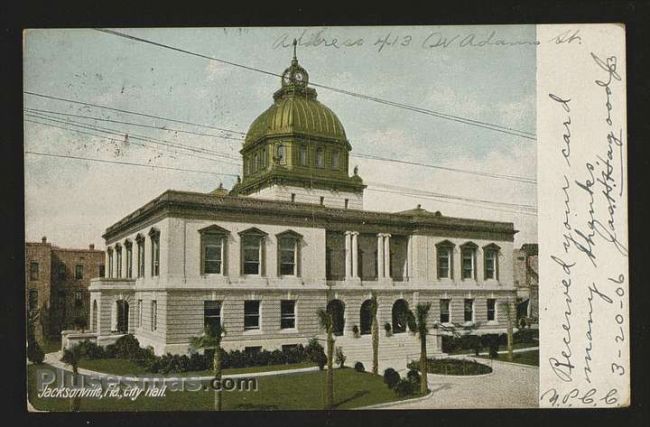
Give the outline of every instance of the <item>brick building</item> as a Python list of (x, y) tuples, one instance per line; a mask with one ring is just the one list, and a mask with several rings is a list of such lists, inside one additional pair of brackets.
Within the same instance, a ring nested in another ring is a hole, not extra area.
[(91, 278), (102, 277), (104, 273), (104, 251), (96, 250), (92, 244), (86, 249), (73, 249), (61, 248), (54, 246), (43, 237), (41, 242), (27, 242), (25, 250), (26, 293), (25, 298), (27, 310), (34, 309), (39, 309), (39, 321), (35, 329), (36, 337), (59, 335), (62, 330), (72, 328), (76, 319), (81, 317), (88, 321), (89, 315), (89, 302), (90, 296), (88, 289)]
[(518, 313), (518, 317), (527, 317), (532, 319), (536, 324), (539, 316), (538, 281), (539, 281), (538, 256), (538, 244), (534, 243), (522, 244), (522, 248), (513, 250), (513, 262), (514, 284), (517, 289)]

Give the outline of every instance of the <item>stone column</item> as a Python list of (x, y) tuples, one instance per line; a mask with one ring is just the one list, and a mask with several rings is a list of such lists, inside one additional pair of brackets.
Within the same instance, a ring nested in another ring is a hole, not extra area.
[(389, 234), (384, 234), (384, 277), (389, 278), (391, 277), (390, 274), (391, 259), (390, 254), (390, 239), (391, 235)]
[(407, 236), (407, 240), (406, 251), (407, 249), (405, 276), (406, 281), (410, 281), (410, 280), (412, 276), (412, 247), (413, 243), (412, 240), (412, 236), (408, 235), (410, 236)]
[(383, 234), (378, 232), (377, 237), (377, 273), (378, 279), (384, 278), (384, 256), (383, 251), (384, 253)]
[(345, 233), (345, 279), (348, 280), (351, 276), (351, 257), (352, 259), (351, 250), (351, 232), (347, 231)]
[(352, 276), (355, 280), (359, 277), (358, 270), (358, 240), (359, 232), (351, 232), (352, 244), (352, 249), (351, 247), (352, 255), (352, 263), (351, 268), (352, 272)]

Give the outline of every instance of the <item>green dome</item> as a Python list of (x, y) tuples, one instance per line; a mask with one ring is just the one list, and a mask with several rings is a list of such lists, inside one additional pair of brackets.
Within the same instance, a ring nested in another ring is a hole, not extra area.
[(315, 99), (315, 95), (297, 94), (281, 94), (274, 104), (253, 121), (245, 138), (245, 145), (253, 143), (263, 138), (271, 136), (291, 135), (310, 136), (343, 142), (347, 142), (345, 131), (340, 121), (333, 111)]

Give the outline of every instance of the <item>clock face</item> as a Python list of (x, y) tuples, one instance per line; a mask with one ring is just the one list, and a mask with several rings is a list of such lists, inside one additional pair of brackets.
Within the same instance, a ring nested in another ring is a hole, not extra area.
[(296, 81), (301, 82), (304, 80), (304, 76), (303, 73), (297, 72), (299, 73), (296, 73), (294, 77), (295, 77)]
[(287, 84), (291, 83), (291, 77), (289, 72), (285, 72), (285, 74), (283, 76), (283, 81), (286, 85)]

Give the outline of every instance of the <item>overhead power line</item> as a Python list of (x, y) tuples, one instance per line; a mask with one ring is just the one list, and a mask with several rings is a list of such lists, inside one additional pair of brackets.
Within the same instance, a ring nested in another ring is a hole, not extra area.
[[(426, 163), (395, 159), (374, 155), (359, 153), (351, 153), (352, 157), (372, 160), (406, 164), (436, 169), (487, 177), (531, 184), (537, 184), (536, 178), (522, 176), (503, 174), (491, 172), (484, 172), (458, 168), (449, 167)], [(100, 108), (112, 109), (112, 107), (105, 106), (48, 95), (31, 92), (25, 92), (25, 93), (52, 99), (75, 103), (88, 106)], [(77, 115), (39, 109), (28, 108), (26, 110), (69, 116), (75, 116)], [(243, 134), (243, 132), (230, 129), (222, 129), (230, 133)], [(210, 128), (210, 126), (197, 123), (192, 123), (192, 125), (201, 127)], [(161, 129), (156, 126), (143, 125), (141, 126)], [(182, 121), (174, 119), (169, 119), (170, 121), (183, 123)], [(95, 118), (93, 119), (110, 121), (106, 119)], [(194, 132), (184, 131), (186, 133), (199, 134)], [(125, 124), (132, 124), (137, 126), (139, 125), (131, 122)], [(174, 131), (183, 132), (182, 130), (174, 129)], [(213, 136), (210, 134), (201, 134), (207, 136)], [(229, 136), (228, 139), (238, 139)], [(132, 113), (134, 114), (141, 115), (141, 113)], [(173, 129), (166, 128), (168, 131)], [(222, 139), (227, 137), (220, 136)], [(168, 120), (161, 117), (162, 120)], [(120, 123), (118, 120), (114, 122)]]
[[(50, 110), (46, 110), (34, 108), (25, 108), (24, 111), (29, 112), (43, 113), (60, 116), (81, 118), (90, 120), (101, 121), (119, 124), (123, 124), (132, 126), (148, 128), (177, 133), (189, 134), (199, 136), (231, 140), (242, 142), (243, 138), (197, 132), (189, 131), (175, 128), (171, 128), (164, 126), (156, 126), (132, 122), (122, 121), (92, 116), (59, 112)], [(229, 132), (235, 132), (234, 130)]]
[[(412, 111), (481, 128), (495, 131), (536, 141), (536, 137), (534, 133), (513, 128), (440, 112), (399, 102), (384, 99), (326, 85), (313, 82), (310, 82), (311, 86), (318, 87), (339, 93), (378, 103)], [(109, 29), (98, 29), (95, 30), (108, 34), (178, 52), (218, 62), (240, 68), (276, 77), (282, 77), (277, 73), (203, 54), (161, 43)]]
[(210, 171), (189, 169), (170, 167), (155, 165), (151, 165), (140, 163), (129, 162), (113, 160), (109, 160), (93, 158), (47, 153), (31, 151), (24, 151), (28, 154), (44, 156), (60, 158), (71, 159), (95, 162), (123, 165), (159, 169), (207, 174), (222, 176), (238, 177), (234, 174), (220, 173)]
[(175, 119), (144, 113), (132, 111), (106, 106), (79, 101), (50, 95), (37, 93), (29, 91), (24, 91), (25, 94), (43, 98), (64, 101), (76, 104), (93, 107), (97, 107), (122, 113), (136, 115), (156, 119), (165, 120), (171, 122), (207, 128), (237, 134), (245, 135), (245, 133), (240, 131), (235, 131), (223, 128), (200, 124), (182, 120)]

